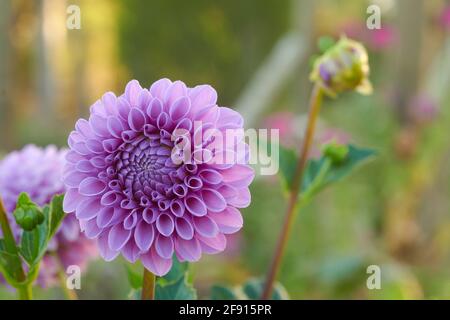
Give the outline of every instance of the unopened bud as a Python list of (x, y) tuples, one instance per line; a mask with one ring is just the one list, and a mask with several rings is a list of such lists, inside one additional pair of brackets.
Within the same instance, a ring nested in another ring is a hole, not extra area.
[(340, 164), (344, 161), (345, 161), (348, 155), (349, 151), (349, 149), (347, 145), (339, 144), (335, 142), (331, 142), (323, 146), (322, 151), (323, 149), (323, 155), (328, 158), (335, 164)]
[(17, 224), (23, 229), (27, 231), (31, 231), (44, 222), (45, 217), (39, 207), (33, 203), (25, 193), (22, 193), (19, 197), (18, 203), (14, 213), (13, 213)]
[(366, 50), (362, 44), (343, 36), (336, 44), (331, 47), (321, 56), (315, 62), (310, 76), (310, 80), (319, 84), (328, 95), (334, 97), (339, 93), (348, 90), (355, 90), (363, 94), (370, 94), (372, 91), (372, 86), (368, 78), (369, 72), (368, 55)]

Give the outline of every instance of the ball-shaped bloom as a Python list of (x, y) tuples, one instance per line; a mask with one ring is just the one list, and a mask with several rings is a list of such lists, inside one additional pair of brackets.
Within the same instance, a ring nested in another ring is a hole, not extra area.
[[(65, 193), (65, 187), (62, 181), (66, 150), (59, 150), (54, 146), (49, 146), (45, 148), (41, 148), (34, 145), (28, 145), (19, 151), (14, 151), (7, 155), (0, 163), (0, 196), (7, 212), (12, 231), (18, 240), (22, 231), (15, 221), (13, 215), (18, 197), (22, 192), (26, 192), (34, 202), (40, 206), (48, 204), (54, 195)], [(96, 249), (93, 245), (93, 241), (88, 239), (80, 232), (80, 228), (73, 212), (67, 214), (55, 236), (49, 244), (48, 251), (56, 253), (56, 255), (46, 255), (43, 260), (50, 261), (57, 258), (61, 261), (54, 262), (64, 266), (75, 265), (84, 268), (88, 260), (96, 255)], [(50, 285), (56, 277), (57, 264), (50, 266), (48, 262), (42, 264), (38, 282), (44, 286)]]
[[(109, 262), (121, 253), (130, 263), (140, 259), (146, 268), (158, 275), (164, 275), (170, 270), (174, 253), (179, 261), (198, 261), (203, 253), (213, 254), (223, 251), (226, 246), (226, 235), (237, 232), (244, 222), (238, 209), (248, 206), (250, 202), (250, 193), (248, 187), (254, 176), (254, 172), (247, 164), (247, 146), (238, 133), (232, 143), (218, 143), (220, 134), (243, 128), (243, 118), (230, 108), (216, 106), (217, 94), (212, 87), (205, 85), (188, 88), (183, 82), (161, 79), (153, 84), (150, 89), (142, 88), (136, 80), (129, 82), (125, 89), (125, 93), (118, 97), (109, 92), (91, 106), (89, 120), (79, 119), (67, 142), (71, 149), (67, 155), (64, 181), (68, 189), (64, 201), (64, 210), (75, 212), (87, 237), (97, 239), (100, 252), (103, 258)], [(234, 155), (237, 161), (214, 161), (217, 156)]]

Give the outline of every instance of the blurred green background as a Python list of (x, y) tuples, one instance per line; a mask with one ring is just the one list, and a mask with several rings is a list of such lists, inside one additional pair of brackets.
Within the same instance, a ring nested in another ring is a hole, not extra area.
[[(450, 298), (450, 140), (449, 136), (450, 116), (448, 88), (450, 75), (450, 5), (449, 1), (401, 0), (356, 1), (348, 0), (225, 0), (215, 1), (151, 0), (69, 0), (5, 0), (0, 3), (0, 155), (21, 147), (28, 143), (66, 145), (66, 138), (77, 118), (88, 115), (89, 106), (106, 91), (121, 92), (129, 79), (136, 78), (146, 87), (159, 78), (181, 79), (191, 86), (207, 82), (218, 90), (220, 105), (233, 107), (243, 113), (247, 127), (275, 127), (283, 130), (282, 143), (295, 146), (301, 140), (310, 86), (308, 79), (312, 56), (318, 53), (317, 43), (321, 36), (338, 37), (345, 34), (360, 41), (368, 48), (374, 94), (368, 97), (352, 93), (345, 94), (336, 100), (326, 99), (317, 139), (341, 132), (353, 143), (378, 149), (379, 157), (347, 180), (325, 191), (299, 215), (279, 277), (292, 298), (301, 299), (347, 298), (354, 299), (421, 299)], [(249, 277), (260, 277), (265, 274), (284, 215), (285, 202), (278, 179), (272, 177), (257, 177), (252, 186), (252, 205), (243, 211), (245, 226), (232, 240), (224, 254), (206, 257), (192, 267), (194, 282), (202, 299), (208, 298), (212, 284), (240, 285)], [(96, 260), (83, 275), (81, 298), (122, 299), (127, 297), (129, 290), (124, 260), (118, 259), (111, 263)], [(382, 289), (368, 290), (366, 268), (372, 264), (380, 265), (382, 272)], [(369, 30), (366, 26), (367, 8), (371, 3), (381, 7), (381, 29)], [(81, 8), (81, 30), (66, 29), (67, 8), (72, 3)], [(59, 288), (38, 289), (37, 298), (64, 298)], [(0, 291), (0, 298), (15, 298), (4, 286)]]

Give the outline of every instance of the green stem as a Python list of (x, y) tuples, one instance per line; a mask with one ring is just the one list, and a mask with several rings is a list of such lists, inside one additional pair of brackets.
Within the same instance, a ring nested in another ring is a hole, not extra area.
[(144, 267), (144, 272), (142, 289), (141, 300), (154, 300), (155, 296), (155, 285), (156, 279), (155, 275), (148, 270)]
[[(10, 256), (8, 260), (9, 265), (5, 267), (9, 274), (7, 278), (8, 279), (10, 275), (15, 281), (20, 283), (24, 283), (26, 279), (26, 276), (22, 266), (22, 262), (18, 254), (18, 250), (15, 241), (15, 239), (10, 226), (6, 211), (3, 204), (1, 197), (0, 199), (0, 222), (1, 228), (3, 235), (5, 250)], [(32, 288), (30, 283), (28, 283), (19, 285), (13, 284), (17, 291), (20, 299), (27, 300), (32, 299)]]
[(319, 85), (315, 84), (313, 88), (310, 100), (309, 109), (308, 122), (303, 143), (301, 147), (299, 160), (296, 167), (288, 204), (285, 220), (281, 231), (278, 240), (274, 255), (266, 278), (265, 285), (262, 296), (262, 299), (270, 299), (272, 292), (274, 283), (276, 279), (284, 254), (295, 219), (298, 206), (298, 200), (301, 190), (304, 171), (307, 161), (309, 152), (313, 139), (316, 124), (320, 110), (323, 95), (323, 91)]
[(26, 284), (28, 285), (24, 285), (17, 288), (18, 294), (20, 300), (32, 300), (32, 288), (31, 284)]

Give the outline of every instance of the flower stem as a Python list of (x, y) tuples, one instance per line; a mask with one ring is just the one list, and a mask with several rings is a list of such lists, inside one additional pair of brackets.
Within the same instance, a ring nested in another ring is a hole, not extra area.
[(299, 159), (296, 168), (290, 193), (288, 205), (283, 226), (280, 234), (278, 240), (274, 255), (266, 279), (264, 290), (262, 295), (262, 299), (269, 299), (273, 289), (274, 282), (277, 276), (286, 247), (296, 215), (299, 195), (301, 191), (303, 174), (307, 163), (308, 155), (312, 142), (316, 123), (320, 109), (323, 93), (320, 86), (316, 84), (312, 90), (309, 106), (309, 110), (308, 121), (304, 139), (301, 147)]
[(141, 300), (154, 300), (155, 294), (155, 284), (156, 276), (144, 267), (144, 272), (142, 289)]
[(27, 284), (19, 287), (17, 289), (20, 301), (21, 300), (32, 300), (32, 288), (31, 284)]
[[(22, 263), (18, 255), (18, 250), (15, 241), (15, 239), (10, 226), (6, 211), (3, 204), (1, 197), (0, 199), (0, 224), (3, 236), (4, 244), (6, 252), (12, 255), (12, 257), (10, 261), (11, 265), (9, 266), (12, 270), (14, 274), (12, 276), (19, 282), (25, 282), (26, 276), (22, 266)], [(32, 299), (32, 288), (30, 283), (29, 283), (18, 286), (15, 286), (17, 290), (20, 300), (28, 300)]]

